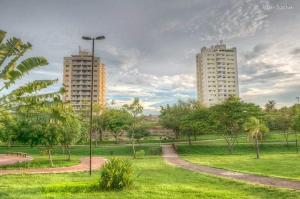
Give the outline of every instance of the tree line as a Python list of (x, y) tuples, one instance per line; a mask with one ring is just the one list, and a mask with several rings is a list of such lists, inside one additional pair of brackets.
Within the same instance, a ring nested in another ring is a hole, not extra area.
[(264, 109), (253, 103), (248, 103), (235, 96), (231, 96), (222, 103), (209, 107), (204, 106), (198, 102), (194, 101), (180, 101), (173, 105), (168, 105), (161, 107), (160, 116), (160, 122), (164, 127), (172, 129), (174, 132), (177, 140), (184, 136), (188, 138), (189, 145), (198, 135), (211, 134), (218, 134), (223, 136), (227, 144), (229, 152), (232, 153), (234, 147), (238, 142), (238, 137), (242, 135), (247, 135), (249, 141), (253, 141), (255, 145), (257, 156), (259, 159), (259, 142), (263, 141), (266, 133), (270, 130), (281, 130), (284, 134), (288, 145), (288, 136), (294, 132), (296, 139), (295, 141), (297, 153), (298, 151), (298, 143), (297, 134), (300, 130), (300, 105), (296, 104), (290, 107), (285, 107), (278, 109), (275, 108), (275, 101), (270, 101), (266, 104)]

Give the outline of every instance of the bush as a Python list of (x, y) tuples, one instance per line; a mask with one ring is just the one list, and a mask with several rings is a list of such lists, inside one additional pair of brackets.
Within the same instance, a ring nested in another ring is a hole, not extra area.
[(106, 190), (118, 190), (129, 186), (132, 182), (132, 167), (131, 163), (127, 160), (117, 158), (113, 158), (107, 162), (103, 167), (103, 168), (101, 172), (100, 187)]

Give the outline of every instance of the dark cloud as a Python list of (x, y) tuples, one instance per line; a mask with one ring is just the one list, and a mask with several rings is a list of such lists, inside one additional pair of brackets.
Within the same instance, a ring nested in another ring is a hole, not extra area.
[[(291, 78), (297, 75), (297, 73), (293, 73), (285, 71), (282, 70), (283, 66), (281, 65), (274, 65), (263, 62), (259, 59), (255, 59), (250, 62), (250, 63), (242, 65), (239, 72), (240, 76), (244, 76), (243, 75), (247, 77), (246, 79), (242, 79), (240, 80), (240, 84), (244, 85), (253, 84), (251, 83), (260, 84), (264, 84), (272, 82), (276, 82), (276, 80), (282, 80), (286, 79)], [(259, 51), (263, 49), (265, 49), (265, 47), (258, 47), (256, 46), (255, 48)], [(263, 54), (259, 54), (262, 55), (263, 57)]]
[(300, 48), (297, 48), (293, 49), (290, 53), (290, 54), (295, 55), (299, 55), (300, 53)]
[(256, 84), (261, 83), (269, 83), (271, 82), (276, 83), (277, 80), (283, 80), (291, 78), (296, 76), (298, 74), (294, 73), (290, 73), (273, 69), (268, 69), (270, 70), (266, 70), (261, 73), (253, 74), (250, 78), (245, 80), (241, 80), (240, 83), (244, 85), (254, 83)]
[(252, 51), (245, 53), (244, 56), (245, 61), (248, 61), (256, 58), (264, 53), (270, 46), (270, 44), (257, 44), (252, 50)]

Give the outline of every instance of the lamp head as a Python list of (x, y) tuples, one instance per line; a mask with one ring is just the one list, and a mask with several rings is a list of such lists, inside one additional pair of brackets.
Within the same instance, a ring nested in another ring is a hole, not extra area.
[(83, 36), (82, 39), (85, 40), (92, 40), (92, 38), (91, 37)]
[(105, 39), (105, 36), (99, 36), (94, 39), (98, 40), (102, 40)]

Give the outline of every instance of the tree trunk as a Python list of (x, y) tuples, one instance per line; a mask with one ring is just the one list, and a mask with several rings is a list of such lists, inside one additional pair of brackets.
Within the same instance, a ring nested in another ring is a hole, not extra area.
[(256, 144), (256, 158), (259, 159), (259, 146), (258, 139), (257, 136), (255, 140)]
[(62, 153), (64, 156), (65, 152), (65, 147), (66, 146), (62, 145)]
[(231, 143), (230, 138), (228, 139), (225, 135), (224, 138), (228, 146), (229, 153), (232, 154), (233, 148), (233, 144), (235, 143)]
[(189, 145), (193, 144), (191, 142), (191, 137), (192, 136), (188, 135), (188, 139)]
[(48, 157), (51, 167), (55, 166), (53, 164), (51, 152), (51, 149), (49, 149), (47, 150), (48, 154)]
[(297, 132), (295, 132), (295, 136), (296, 150), (297, 154), (299, 152), (298, 145), (298, 139)]
[(69, 146), (66, 146), (66, 147), (68, 154), (68, 161), (72, 160), (71, 159), (71, 150)]
[(289, 145), (288, 138), (288, 131), (284, 131), (284, 136), (286, 141), (287, 147)]
[(10, 148), (11, 146), (11, 142), (9, 138), (7, 142), (7, 147)]
[(194, 135), (194, 141), (197, 141), (197, 136), (195, 132)]
[(103, 131), (101, 129), (100, 131), (99, 134), (100, 132), (100, 136), (99, 139), (100, 137), (100, 142), (104, 141), (103, 140)]
[(114, 137), (117, 144), (118, 142), (118, 137), (117, 133), (114, 133)]
[(135, 142), (133, 138), (132, 139), (132, 144), (133, 154), (134, 160), (136, 157), (136, 153), (135, 146)]

